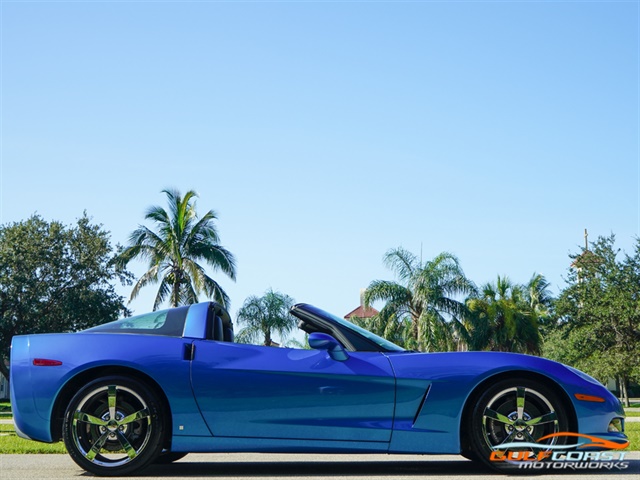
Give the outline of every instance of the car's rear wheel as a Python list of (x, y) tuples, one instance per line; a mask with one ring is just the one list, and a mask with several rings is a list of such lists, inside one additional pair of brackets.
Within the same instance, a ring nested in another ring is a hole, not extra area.
[(163, 449), (164, 427), (161, 404), (154, 393), (144, 384), (125, 377), (114, 376), (99, 379), (85, 386), (73, 397), (66, 411), (63, 426), (63, 440), (70, 455), (79, 466), (92, 473), (102, 476), (112, 476), (127, 475), (145, 467), (155, 460)]
[[(501, 470), (516, 470), (525, 458), (541, 458), (540, 452), (550, 451), (550, 447), (563, 444), (566, 440), (561, 437), (551, 437), (540, 441), (543, 437), (568, 430), (570, 426), (568, 414), (563, 402), (553, 390), (539, 381), (528, 379), (507, 379), (496, 383), (479, 396), (473, 408), (468, 427), (471, 456), (494, 468)], [(493, 459), (491, 459), (492, 452), (496, 452)]]

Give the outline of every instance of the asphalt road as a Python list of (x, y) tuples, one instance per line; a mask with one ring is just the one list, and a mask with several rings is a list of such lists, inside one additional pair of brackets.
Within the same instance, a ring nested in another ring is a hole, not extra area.
[[(265, 479), (344, 480), (400, 480), (426, 478), (432, 479), (471, 478), (475, 480), (510, 478), (549, 480), (576, 480), (585, 478), (600, 479), (640, 480), (640, 452), (627, 452), (627, 469), (617, 471), (589, 470), (578, 472), (564, 471), (541, 475), (509, 477), (481, 469), (475, 464), (459, 456), (398, 456), (376, 455), (292, 455), (270, 454), (191, 454), (172, 465), (154, 466), (148, 468), (135, 477), (126, 477), (131, 480), (210, 479), (214, 478), (218, 480), (248, 478), (252, 480)], [(92, 476), (82, 470), (66, 455), (0, 455), (0, 479), (22, 480), (31, 479), (41, 480), (87, 478)]]

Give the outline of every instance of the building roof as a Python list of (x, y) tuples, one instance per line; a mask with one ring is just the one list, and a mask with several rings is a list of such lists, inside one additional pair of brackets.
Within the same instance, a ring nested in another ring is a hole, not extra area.
[(379, 313), (375, 308), (371, 307), (366, 309), (361, 305), (355, 309), (350, 312), (343, 317), (348, 320), (352, 317), (365, 318), (370, 318), (374, 316)]
[(579, 268), (592, 265), (597, 265), (603, 263), (603, 259), (589, 250), (585, 250), (572, 262), (571, 267), (575, 267)]

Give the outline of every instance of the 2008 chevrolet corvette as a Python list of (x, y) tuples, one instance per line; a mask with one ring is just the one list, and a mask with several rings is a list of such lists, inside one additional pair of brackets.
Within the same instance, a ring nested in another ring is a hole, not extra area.
[(494, 352), (420, 353), (405, 350), (350, 323), (307, 304), (298, 304), (292, 308), (301, 329), (309, 334), (310, 350), (268, 347), (233, 343), (233, 325), (227, 312), (217, 304), (207, 302), (127, 318), (76, 333), (18, 336), (13, 339), (11, 365), (11, 398), (18, 435), (42, 442), (64, 441), (69, 454), (82, 468), (99, 475), (128, 475), (154, 462), (171, 462), (190, 452), (302, 452), (459, 454), (490, 465), (490, 455), (498, 449), (525, 450), (546, 437), (541, 443), (555, 449), (565, 440), (557, 432), (574, 432), (624, 444), (624, 414), (620, 402), (596, 380), (573, 368), (540, 357)]

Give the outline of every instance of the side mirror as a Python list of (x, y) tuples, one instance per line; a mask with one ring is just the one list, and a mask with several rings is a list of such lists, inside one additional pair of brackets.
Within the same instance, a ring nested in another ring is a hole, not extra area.
[(326, 350), (329, 355), (333, 360), (340, 361), (346, 361), (349, 357), (347, 353), (342, 346), (333, 336), (323, 333), (314, 332), (309, 335), (308, 343), (311, 348), (319, 350)]

